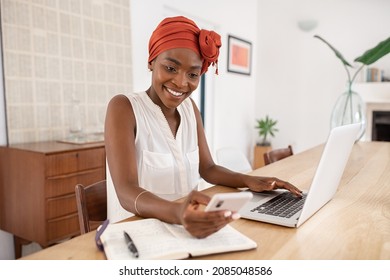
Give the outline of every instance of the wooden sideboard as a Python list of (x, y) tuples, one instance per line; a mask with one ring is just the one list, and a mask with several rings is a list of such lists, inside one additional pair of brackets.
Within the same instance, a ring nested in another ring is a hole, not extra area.
[(104, 142), (85, 144), (70, 144), (52, 141), (48, 142), (25, 143), (0, 147), (0, 216), (0, 225), (2, 230), (12, 233), (15, 237), (15, 258), (21, 257), (21, 244), (28, 242), (36, 242), (44, 248), (60, 241), (80, 234), (75, 195), (75, 185), (79, 183), (87, 185), (105, 179), (106, 175), (105, 164), (105, 153)]

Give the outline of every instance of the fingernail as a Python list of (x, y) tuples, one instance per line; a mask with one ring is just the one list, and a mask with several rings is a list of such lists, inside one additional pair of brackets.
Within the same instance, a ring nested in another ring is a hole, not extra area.
[(232, 215), (232, 212), (231, 211), (227, 211), (224, 213), (224, 217), (228, 217)]
[(235, 213), (232, 215), (232, 219), (235, 220), (237, 220), (241, 218), (241, 215), (239, 213)]

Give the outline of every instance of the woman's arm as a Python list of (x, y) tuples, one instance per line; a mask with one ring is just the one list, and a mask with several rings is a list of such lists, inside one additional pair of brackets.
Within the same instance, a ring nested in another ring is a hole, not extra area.
[(275, 177), (268, 177), (252, 176), (232, 171), (228, 169), (218, 165), (214, 162), (209, 149), (205, 135), (202, 121), (200, 113), (194, 102), (193, 102), (197, 123), (197, 128), (200, 164), (199, 169), (201, 177), (211, 184), (228, 186), (231, 187), (240, 188), (247, 187), (253, 191), (259, 192), (282, 188), (286, 189), (300, 197), (301, 195), (301, 191), (290, 183), (279, 179)]
[[(136, 122), (132, 106), (128, 98), (123, 95), (117, 95), (109, 102), (106, 115), (105, 126), (105, 145), (108, 164), (117, 195), (120, 203), (123, 208), (135, 214), (145, 217), (154, 217), (170, 223), (179, 223), (178, 210), (180, 206), (178, 203), (174, 203), (164, 200), (149, 192), (140, 194), (146, 190), (139, 186), (138, 178), (135, 143), (136, 127)], [(135, 209), (135, 201), (138, 195), (137, 204)]]

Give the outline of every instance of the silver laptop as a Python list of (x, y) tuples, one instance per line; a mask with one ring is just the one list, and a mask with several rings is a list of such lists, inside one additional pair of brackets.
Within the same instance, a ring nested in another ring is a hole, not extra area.
[[(253, 198), (239, 212), (243, 218), (265, 222), (290, 227), (298, 227), (301, 225), (330, 200), (331, 200), (336, 192), (346, 165), (351, 151), (361, 126), (361, 123), (337, 127), (332, 129), (329, 135), (310, 188), (303, 198), (298, 198), (287, 191), (275, 191), (263, 193), (253, 193)], [(290, 210), (285, 210), (290, 207), (296, 209)]]

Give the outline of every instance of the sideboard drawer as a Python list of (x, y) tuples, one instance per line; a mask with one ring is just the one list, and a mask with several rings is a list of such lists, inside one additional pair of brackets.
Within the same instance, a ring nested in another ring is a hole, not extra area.
[(52, 198), (51, 198), (47, 200), (47, 219), (51, 219), (77, 212), (77, 208), (75, 194), (70, 194), (68, 195), (60, 197)]
[(73, 173), (61, 176), (51, 177), (47, 178), (45, 182), (45, 197), (48, 198), (74, 193), (76, 184), (81, 184), (88, 185), (99, 181), (105, 178), (105, 167), (101, 167), (96, 169), (88, 170), (76, 173)]
[(91, 149), (62, 153), (50, 155), (46, 157), (46, 175), (47, 177), (71, 173), (94, 168), (103, 167), (105, 164), (105, 152), (104, 148), (98, 148), (96, 149)]
[(77, 213), (75, 213), (75, 214), (60, 218), (51, 220), (50, 219), (47, 223), (47, 233), (48, 243), (54, 243), (59, 240), (79, 234), (79, 222)]

